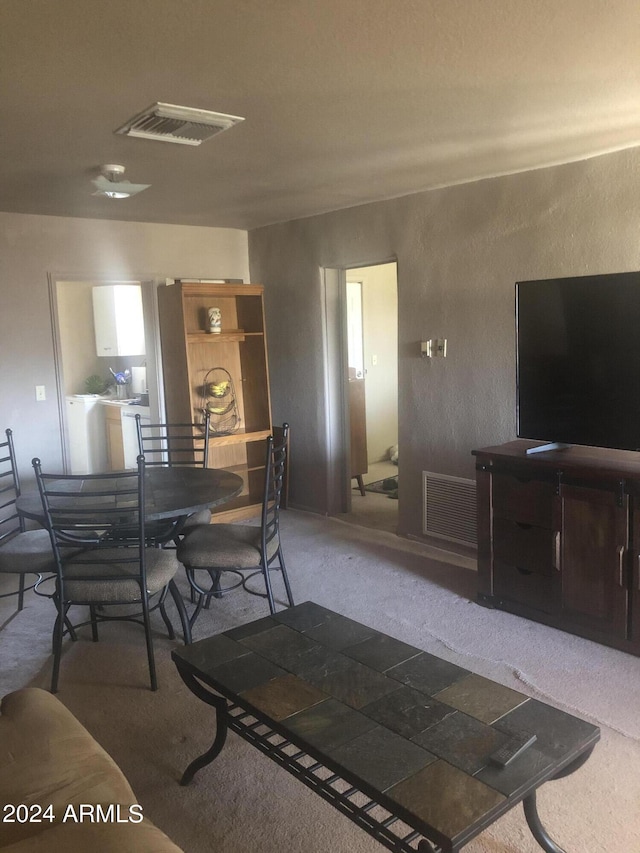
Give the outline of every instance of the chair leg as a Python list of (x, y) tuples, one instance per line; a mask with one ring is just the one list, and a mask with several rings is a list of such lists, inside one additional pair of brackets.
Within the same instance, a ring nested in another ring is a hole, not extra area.
[(175, 581), (172, 579), (169, 584), (168, 587), (178, 611), (179, 616), (183, 632), (183, 637), (185, 645), (192, 643), (191, 628), (184, 603), (184, 602)]
[(189, 625), (192, 629), (203, 607), (205, 601), (205, 597), (202, 593), (198, 599), (195, 611), (194, 611), (189, 620)]
[(288, 600), (290, 606), (294, 606), (294, 602), (283, 555), (282, 550), (279, 546), (277, 554), (280, 564), (282, 576)]
[(221, 585), (220, 581), (222, 573), (220, 570), (209, 569), (208, 572), (212, 582), (211, 591), (206, 595), (205, 609), (210, 609), (211, 599), (212, 596), (220, 600), (224, 596), (220, 591)]
[(24, 597), (25, 585), (25, 574), (21, 573), (19, 576), (18, 606), (18, 612), (23, 610)]
[(98, 642), (98, 627), (96, 615), (96, 610), (95, 605), (90, 605), (90, 613), (92, 636), (92, 642)]
[(66, 614), (69, 608), (60, 603), (58, 605), (58, 612), (54, 626), (52, 642), (53, 650), (53, 665), (51, 685), (51, 693), (57, 693), (59, 676), (62, 647), (62, 643), (64, 630), (64, 625), (67, 620)]
[(162, 592), (158, 604), (160, 611), (162, 617), (166, 627), (167, 627), (168, 637), (171, 641), (175, 639), (175, 631), (166, 611), (165, 605), (165, 601), (168, 591), (168, 584)]
[(148, 598), (145, 593), (142, 598), (142, 603), (143, 617), (147, 649), (151, 688), (152, 692), (157, 690), (157, 681), (153, 645), (150, 621)]
[(66, 615), (65, 614), (64, 623), (71, 640), (75, 643), (77, 640), (77, 635), (74, 627)]
[(261, 568), (265, 584), (266, 592), (270, 609), (272, 616), (276, 611), (272, 587), (269, 566), (268, 561), (263, 558)]

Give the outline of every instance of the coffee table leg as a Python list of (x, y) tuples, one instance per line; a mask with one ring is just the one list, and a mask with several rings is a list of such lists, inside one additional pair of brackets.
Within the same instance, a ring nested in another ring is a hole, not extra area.
[(179, 674), (184, 682), (193, 694), (216, 709), (216, 736), (210, 749), (192, 761), (186, 769), (179, 784), (185, 786), (189, 784), (198, 771), (212, 762), (221, 751), (225, 743), (228, 727), (227, 701), (223, 697), (215, 695), (205, 690), (199, 682), (190, 674), (184, 672), (179, 668)]
[[(548, 834), (542, 824), (537, 810), (536, 799), (536, 792), (534, 791), (523, 799), (523, 804), (525, 816), (530, 829), (535, 839), (543, 850), (547, 853), (565, 853), (565, 851), (555, 843)], [(587, 751), (553, 777), (552, 780), (562, 778), (574, 772), (585, 763), (593, 751), (593, 747)]]
[(530, 829), (535, 839), (543, 850), (547, 853), (566, 853), (550, 837), (544, 828), (541, 822), (537, 811), (536, 802), (536, 794), (535, 791), (523, 799), (523, 804), (525, 816)]

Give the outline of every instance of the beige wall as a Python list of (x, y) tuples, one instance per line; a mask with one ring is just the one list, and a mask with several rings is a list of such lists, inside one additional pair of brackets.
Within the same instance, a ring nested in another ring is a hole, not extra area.
[(70, 395), (87, 393), (84, 384), (87, 377), (93, 374), (106, 378), (105, 360), (97, 356), (93, 316), (93, 304), (92, 295), (94, 282), (62, 282), (58, 281), (56, 285), (57, 308), (60, 339), (60, 345), (63, 373), (64, 395)]
[[(322, 267), (365, 265), (395, 257), (398, 263), (399, 356), (400, 532), (416, 536), (421, 532), (421, 471), (426, 470), (471, 478), (475, 475), (471, 449), (515, 438), (514, 282), (523, 279), (640, 269), (640, 148), (567, 165), (442, 189), (250, 231), (251, 277), (265, 284), (274, 420), (291, 420), (296, 463), (292, 468), (291, 499), (322, 512), (326, 509), (327, 482), (323, 358), (324, 345)], [(421, 360), (418, 341), (434, 337), (448, 338), (447, 359)]]
[[(2, 297), (0, 315), (0, 430), (12, 427), (22, 476), (29, 477), (32, 456), (40, 456), (46, 469), (59, 471), (62, 463), (48, 283), (48, 274), (60, 279), (163, 280), (167, 277), (215, 278), (241, 278), (248, 282), (247, 232), (231, 229), (175, 226), (0, 213), (0, 292)], [(35, 402), (35, 385), (46, 385), (46, 402)]]
[[(472, 448), (508, 440), (515, 436), (514, 282), (520, 279), (640, 269), (640, 148), (567, 165), (448, 188), (259, 229), (248, 234), (236, 230), (88, 220), (0, 213), (0, 428), (13, 427), (22, 469), (29, 469), (32, 455), (40, 455), (47, 468), (61, 465), (61, 455), (47, 274), (62, 278), (140, 279), (175, 277), (235, 277), (264, 283), (274, 421), (292, 424), (292, 500), (322, 513), (327, 509), (327, 487), (325, 383), (325, 348), (323, 267), (362, 266), (398, 258), (399, 361), (400, 531), (419, 536), (421, 528), (421, 470), (474, 477)], [(429, 361), (419, 358), (420, 339), (445, 336), (449, 340), (448, 358)], [(48, 400), (37, 404), (34, 388), (44, 383)]]

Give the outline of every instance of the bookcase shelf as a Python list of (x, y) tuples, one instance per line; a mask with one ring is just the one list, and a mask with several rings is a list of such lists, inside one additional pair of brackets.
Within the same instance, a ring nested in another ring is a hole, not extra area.
[[(202, 422), (207, 399), (206, 377), (213, 368), (226, 370), (234, 389), (239, 423), (233, 430), (222, 434), (210, 432), (208, 467), (228, 468), (241, 473), (245, 481), (245, 490), (232, 504), (221, 506), (214, 514), (214, 521), (226, 521), (255, 516), (259, 513), (262, 497), (266, 441), (272, 430), (270, 395), (262, 286), (249, 284), (215, 284), (178, 280), (174, 284), (159, 287), (158, 293), (166, 417), (168, 422)], [(222, 318), (221, 333), (209, 334), (207, 313), (210, 306), (219, 307)]]

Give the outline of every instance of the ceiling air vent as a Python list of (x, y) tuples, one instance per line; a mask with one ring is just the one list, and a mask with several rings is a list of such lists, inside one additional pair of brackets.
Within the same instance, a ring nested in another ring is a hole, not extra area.
[(139, 138), (171, 142), (195, 146), (223, 131), (244, 120), (242, 117), (228, 115), (210, 111), (157, 102), (131, 119), (114, 132)]

